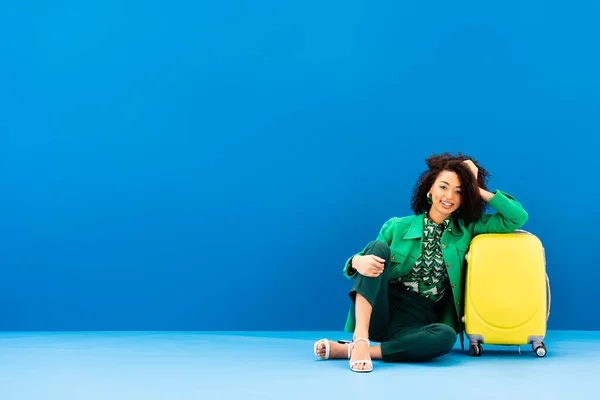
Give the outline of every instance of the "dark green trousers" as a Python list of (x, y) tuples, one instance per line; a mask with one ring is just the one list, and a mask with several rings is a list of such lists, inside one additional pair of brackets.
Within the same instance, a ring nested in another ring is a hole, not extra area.
[(363, 276), (359, 274), (354, 278), (354, 283), (350, 293), (352, 303), (351, 316), (356, 317), (354, 312), (356, 293), (362, 295), (373, 307), (370, 323), (369, 340), (381, 343), (383, 362), (416, 362), (427, 361), (446, 354), (452, 349), (456, 341), (457, 334), (449, 325), (437, 323), (440, 311), (437, 303), (404, 288), (400, 285), (388, 283), (388, 272), (390, 268), (390, 250), (386, 243), (379, 241), (373, 241), (368, 244), (365, 254), (375, 255), (386, 260), (384, 271), (379, 277), (373, 278)]

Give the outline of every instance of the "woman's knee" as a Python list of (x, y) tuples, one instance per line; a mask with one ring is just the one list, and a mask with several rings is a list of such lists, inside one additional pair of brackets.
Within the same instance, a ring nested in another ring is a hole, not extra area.
[(391, 252), (388, 244), (379, 240), (375, 240), (368, 243), (365, 249), (364, 255), (375, 255), (382, 258), (389, 260)]
[(456, 332), (450, 326), (440, 323), (429, 325), (414, 333), (407, 336), (402, 336), (394, 338), (382, 344), (383, 359), (387, 362), (427, 362), (444, 355), (450, 352), (454, 346), (457, 338)]
[(414, 361), (421, 362), (427, 362), (448, 354), (453, 348), (457, 338), (456, 332), (450, 326), (440, 323), (439, 323), (429, 325), (425, 328), (426, 336), (422, 342), (420, 348), (414, 352), (413, 357)]
[(439, 357), (448, 353), (451, 351), (455, 344), (457, 339), (457, 334), (454, 329), (447, 325), (442, 323), (438, 323), (427, 326), (427, 328), (430, 344), (431, 353), (431, 358)]

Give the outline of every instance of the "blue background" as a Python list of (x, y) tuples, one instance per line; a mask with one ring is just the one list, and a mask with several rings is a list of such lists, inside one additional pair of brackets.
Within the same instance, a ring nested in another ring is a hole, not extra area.
[(600, 329), (596, 290), (600, 277), (598, 255), (598, 152), (593, 140), (599, 134), (600, 80), (599, 26), (600, 6), (594, 1), (421, 2), (303, 1), (63, 1), (3, 3), (0, 7), (0, 330), (341, 330), (347, 313), (349, 282), (341, 275), (344, 260), (374, 238), (386, 218), (408, 214), (412, 186), (431, 153), (462, 151), (475, 157), (493, 174), (489, 186), (516, 195), (531, 215), (525, 227), (544, 241), (553, 299), (549, 329)]

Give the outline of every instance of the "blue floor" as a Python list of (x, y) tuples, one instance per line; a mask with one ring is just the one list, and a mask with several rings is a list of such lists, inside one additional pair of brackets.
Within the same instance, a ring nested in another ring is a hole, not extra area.
[(322, 338), (348, 338), (348, 334), (337, 332), (253, 332), (220, 333), (164, 332), (0, 333), (0, 399), (71, 400), (170, 399), (399, 399), (552, 399), (571, 400), (600, 399), (600, 332), (549, 332), (546, 340), (548, 355), (544, 358), (537, 358), (529, 347), (523, 347), (520, 355), (515, 347), (484, 346), (485, 354), (480, 358), (471, 358), (460, 350), (458, 342), (455, 351), (433, 363), (413, 365), (376, 363), (371, 374), (357, 374), (349, 370), (347, 360), (319, 361), (312, 353), (313, 341)]

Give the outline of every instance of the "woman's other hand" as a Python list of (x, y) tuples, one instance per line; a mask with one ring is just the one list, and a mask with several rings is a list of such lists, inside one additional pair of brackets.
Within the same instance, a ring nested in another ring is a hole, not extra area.
[(385, 261), (383, 258), (378, 257), (374, 255), (358, 255), (352, 258), (352, 268), (356, 269), (361, 275), (368, 277), (377, 277), (383, 272)]

